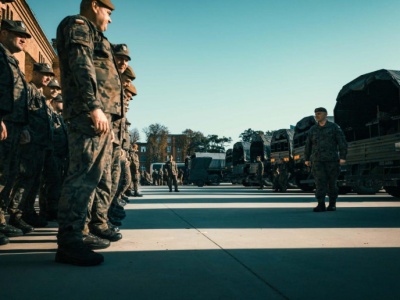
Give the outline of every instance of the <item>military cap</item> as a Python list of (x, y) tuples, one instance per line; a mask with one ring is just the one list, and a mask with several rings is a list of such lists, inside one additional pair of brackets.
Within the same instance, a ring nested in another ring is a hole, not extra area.
[(1, 30), (7, 30), (13, 32), (19, 33), (24, 35), (28, 38), (31, 38), (31, 36), (27, 31), (26, 27), (23, 21), (16, 21), (3, 19), (1, 22)]
[(96, 0), (108, 8), (112, 10), (116, 9), (115, 8), (115, 7), (111, 2), (111, 0)]
[(119, 56), (123, 56), (127, 57), (130, 62), (131, 58), (129, 55), (129, 51), (128, 48), (126, 44), (115, 44), (111, 47), (113, 47), (114, 55)]
[(131, 92), (130, 93), (134, 96), (138, 95), (137, 94), (137, 91), (135, 86), (132, 84), (130, 84), (126, 89), (125, 87), (125, 91)]
[(323, 107), (317, 107), (319, 108), (315, 108), (314, 112), (322, 112), (327, 113), (327, 110)]
[(53, 76), (55, 76), (55, 75), (52, 68), (49, 64), (45, 63), (34, 63), (34, 65), (33, 70), (41, 73), (50, 74)]
[(58, 95), (54, 98), (53, 97), (52, 101), (57, 102), (63, 102), (62, 97), (60, 94)]
[(47, 86), (48, 87), (55, 87), (61, 89), (61, 87), (58, 81), (56, 80), (58, 79), (52, 79)]
[(133, 70), (129, 65), (124, 72), (123, 74), (130, 78), (130, 79), (134, 80), (136, 77), (136, 76)]

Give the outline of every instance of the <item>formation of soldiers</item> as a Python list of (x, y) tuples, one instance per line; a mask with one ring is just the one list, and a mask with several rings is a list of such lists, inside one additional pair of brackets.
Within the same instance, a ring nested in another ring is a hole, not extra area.
[[(100, 264), (104, 259), (102, 255), (91, 250), (106, 248), (123, 237), (118, 228), (125, 217), (124, 205), (129, 201), (126, 196), (142, 197), (139, 191), (140, 170), (137, 145), (130, 143), (129, 128), (130, 124), (126, 118), (130, 100), (138, 94), (132, 82), (137, 76), (129, 65), (131, 58), (126, 44), (111, 44), (103, 34), (111, 20), (110, 16), (114, 6), (110, 0), (81, 0), (80, 15), (66, 17), (57, 28), (57, 48), (60, 62), (61, 82), (56, 81), (52, 66), (44, 63), (34, 63), (32, 81), (27, 83), (14, 54), (23, 51), (27, 39), (32, 38), (22, 21), (2, 20), (0, 30), (0, 188), (0, 245), (8, 244), (10, 238), (30, 233), (37, 227), (46, 227), (49, 221), (57, 221), (59, 226), (57, 238), (58, 246), (56, 262), (87, 266)], [(34, 204), (39, 195), (39, 213), (36, 212)]]

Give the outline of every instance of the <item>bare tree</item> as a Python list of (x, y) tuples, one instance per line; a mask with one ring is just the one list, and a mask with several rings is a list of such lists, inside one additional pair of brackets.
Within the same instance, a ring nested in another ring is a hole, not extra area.
[(146, 135), (147, 141), (147, 153), (146, 168), (149, 169), (151, 163), (165, 161), (166, 156), (167, 138), (169, 132), (167, 127), (163, 125), (156, 123), (157, 124), (152, 124), (148, 127), (143, 129), (143, 131)]
[(136, 128), (134, 128), (129, 131), (130, 139), (130, 143), (132, 144), (137, 143), (140, 139), (140, 134), (138, 129)]

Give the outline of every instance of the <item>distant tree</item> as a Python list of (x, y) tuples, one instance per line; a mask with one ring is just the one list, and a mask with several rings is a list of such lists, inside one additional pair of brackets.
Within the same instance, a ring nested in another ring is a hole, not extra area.
[(130, 143), (132, 144), (137, 143), (140, 139), (140, 134), (138, 129), (136, 128), (134, 128), (129, 131), (130, 139)]
[(151, 163), (157, 162), (161, 162), (165, 161), (167, 144), (167, 139), (169, 132), (167, 127), (163, 125), (156, 123), (157, 124), (152, 124), (148, 127), (143, 129), (147, 139), (147, 153), (146, 168), (149, 169)]
[(196, 152), (205, 152), (205, 150), (207, 146), (207, 139), (202, 132), (196, 131), (194, 131), (190, 129), (187, 129), (182, 132), (183, 135), (180, 146), (181, 146), (185, 154), (190, 156)]
[(263, 131), (257, 130), (253, 130), (250, 128), (246, 130), (239, 135), (239, 138), (241, 138), (241, 141), (244, 142), (251, 142), (252, 140), (253, 135), (256, 135), (260, 133), (263, 133)]
[(206, 152), (220, 153), (224, 153), (225, 151), (225, 144), (232, 142), (232, 138), (223, 136), (222, 138), (218, 137), (218, 135), (208, 135), (207, 138), (207, 143)]

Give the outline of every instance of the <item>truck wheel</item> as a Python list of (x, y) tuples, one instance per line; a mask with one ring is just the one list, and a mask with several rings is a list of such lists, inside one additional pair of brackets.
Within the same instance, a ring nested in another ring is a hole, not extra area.
[(196, 183), (198, 187), (203, 187), (204, 185), (204, 181), (200, 180), (199, 179)]
[(382, 187), (382, 185), (380, 184), (369, 182), (369, 185), (368, 183), (359, 181), (361, 182), (357, 182), (353, 187), (354, 192), (361, 195), (370, 194), (374, 194), (378, 192)]
[(352, 187), (346, 186), (342, 186), (338, 187), (339, 194), (346, 194), (351, 192), (352, 191)]
[(313, 186), (311, 186), (307, 184), (298, 184), (298, 186), (302, 191), (307, 192), (311, 192), (316, 188)]
[(389, 186), (385, 186), (387, 187), (384, 187), (387, 193), (392, 196), (395, 197), (400, 198), (400, 187)]

